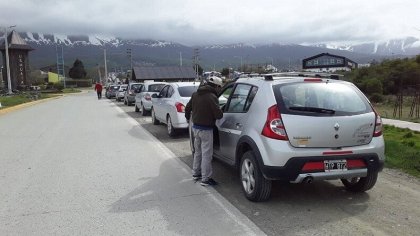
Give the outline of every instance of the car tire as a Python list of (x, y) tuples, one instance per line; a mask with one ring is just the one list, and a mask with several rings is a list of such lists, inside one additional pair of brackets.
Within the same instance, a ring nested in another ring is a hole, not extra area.
[(135, 105), (135, 112), (139, 112), (139, 107), (138, 109), (137, 105)]
[(348, 179), (341, 179), (341, 180), (347, 191), (354, 192), (364, 192), (372, 188), (376, 183), (378, 175), (378, 171), (368, 171), (368, 173), (366, 177), (362, 177), (358, 178), (359, 177)]
[(141, 112), (142, 116), (146, 116), (147, 115), (147, 111), (145, 109), (143, 104), (141, 104)]
[(259, 167), (255, 156), (253, 151), (248, 151), (243, 154), (241, 159), (240, 170), (239, 172), (242, 189), (247, 199), (251, 201), (258, 202), (264, 201), (268, 200), (271, 194), (272, 182), (271, 180), (267, 180), (263, 175)]
[(159, 119), (158, 121), (155, 115), (154, 109), (152, 108), (151, 112), (152, 122), (155, 126), (156, 125), (160, 124)]
[(128, 105), (128, 103), (124, 98), (124, 105)]
[(171, 118), (168, 114), (167, 119), (167, 132), (170, 137), (172, 137), (176, 136), (176, 130), (173, 126), (172, 123)]

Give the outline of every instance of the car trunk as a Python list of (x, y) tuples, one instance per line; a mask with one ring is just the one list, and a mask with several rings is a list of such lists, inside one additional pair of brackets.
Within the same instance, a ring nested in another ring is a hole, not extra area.
[(375, 126), (375, 115), (373, 111), (368, 113), (348, 116), (306, 116), (300, 115), (282, 114), (282, 119), (291, 145), (295, 147), (308, 148), (316, 148), (320, 147), (333, 148), (355, 146), (369, 144), (372, 138)]

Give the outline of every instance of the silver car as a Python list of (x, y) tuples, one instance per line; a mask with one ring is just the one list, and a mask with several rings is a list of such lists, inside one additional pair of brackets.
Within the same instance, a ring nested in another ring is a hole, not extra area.
[(123, 98), (124, 100), (124, 96), (128, 86), (127, 84), (123, 84), (125, 85), (120, 85), (120, 87), (116, 93), (115, 96), (117, 102), (118, 100), (118, 102), (122, 100)]
[(310, 183), (316, 180), (329, 180), (340, 179), (348, 191), (363, 192), (372, 188), (376, 183), (378, 172), (382, 170), (385, 158), (381, 119), (364, 94), (352, 83), (336, 80), (336, 76), (323, 75), (323, 79), (318, 75), (289, 73), (246, 78), (241, 78), (224, 88), (219, 97), (219, 102), (224, 113), (223, 118), (216, 121), (214, 140), (214, 157), (239, 168), (243, 192), (250, 201), (263, 201), (269, 198), (273, 180), (285, 180), (294, 183)]
[(160, 94), (152, 94), (152, 108), (151, 110), (152, 122), (156, 125), (162, 122), (163, 123), (167, 124), (167, 129), (168, 135), (172, 137), (176, 135), (177, 129), (186, 129), (189, 125), (185, 117), (185, 107), (194, 92), (198, 89), (199, 83), (197, 82), (176, 82), (165, 85), (159, 93)]
[(152, 106), (151, 96), (154, 94), (158, 94), (164, 86), (169, 83), (161, 82), (145, 82), (143, 86), (141, 87), (140, 92), (136, 95), (135, 100), (135, 111), (138, 112), (140, 111), (143, 116), (147, 115), (151, 110)]
[(139, 93), (143, 85), (143, 83), (132, 82), (128, 84), (127, 89), (125, 92), (124, 97), (124, 104), (128, 106), (129, 106), (135, 102), (135, 98), (137, 93)]

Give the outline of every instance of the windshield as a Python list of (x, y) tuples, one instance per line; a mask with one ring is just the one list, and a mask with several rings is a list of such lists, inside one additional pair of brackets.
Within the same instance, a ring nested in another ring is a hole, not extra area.
[(282, 85), (277, 85), (273, 87), (278, 104), (283, 104), (282, 111), (286, 113), (298, 113), (301, 115), (319, 114), (332, 115), (351, 115), (371, 112), (372, 110), (368, 102), (363, 95), (354, 87), (346, 84), (338, 83), (311, 83), (306, 82), (302, 83), (294, 83)]
[(181, 97), (191, 97), (194, 92), (198, 89), (198, 85), (196, 86), (187, 86), (179, 87), (178, 90)]

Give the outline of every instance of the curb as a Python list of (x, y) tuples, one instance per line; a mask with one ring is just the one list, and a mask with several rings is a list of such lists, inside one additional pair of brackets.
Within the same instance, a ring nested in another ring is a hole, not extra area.
[(58, 99), (59, 98), (64, 97), (64, 95), (57, 95), (59, 96), (48, 98), (42, 99), (25, 103), (10, 107), (4, 108), (5, 109), (0, 109), (0, 115), (2, 115), (18, 110), (31, 106), (37, 104), (49, 101), (54, 99)]

